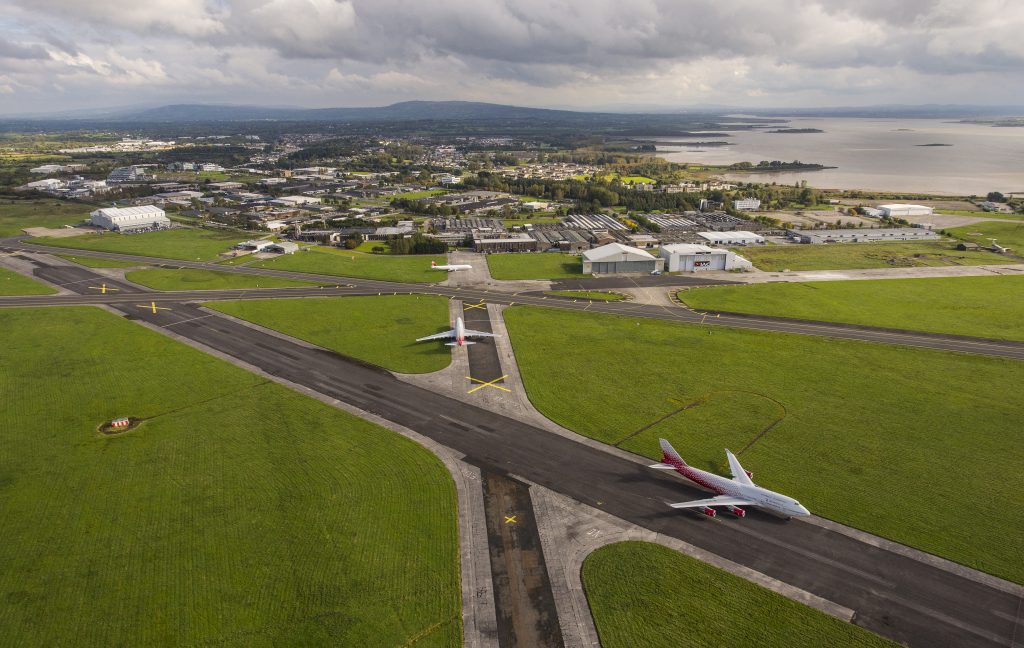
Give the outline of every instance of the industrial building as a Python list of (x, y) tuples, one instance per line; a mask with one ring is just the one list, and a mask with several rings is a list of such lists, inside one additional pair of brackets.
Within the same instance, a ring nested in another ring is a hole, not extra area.
[(733, 206), (736, 211), (754, 211), (759, 209), (761, 205), (761, 201), (756, 198), (745, 198), (733, 201)]
[(663, 269), (664, 260), (642, 250), (618, 243), (611, 243), (583, 252), (583, 274), (608, 274), (641, 273), (647, 274)]
[(154, 230), (170, 228), (171, 224), (163, 209), (151, 205), (120, 208), (113, 207), (95, 210), (91, 214), (91, 224), (113, 231), (124, 233)]
[(886, 229), (867, 228), (863, 229), (813, 230), (786, 230), (787, 237), (796, 242), (810, 244), (891, 241), (916, 240), (937, 240), (941, 237), (935, 232), (924, 228), (900, 228)]
[(888, 204), (877, 207), (885, 217), (896, 218), (910, 216), (921, 216), (933, 214), (933, 208), (921, 205), (905, 204)]
[(288, 241), (284, 241), (280, 242), (272, 243), (264, 248), (260, 251), (267, 253), (282, 254), (293, 254), (299, 250), (299, 245), (296, 243)]
[(143, 167), (140, 166), (117, 167), (111, 171), (106, 180), (107, 184), (115, 184), (149, 180), (153, 177), (146, 175)]
[(763, 245), (765, 241), (764, 237), (748, 231), (707, 231), (696, 233), (699, 237), (714, 245), (726, 245), (730, 246), (743, 245)]
[(674, 244), (664, 246), (660, 249), (660, 253), (666, 263), (668, 272), (691, 272), (715, 270), (749, 270), (752, 266), (751, 262), (729, 250), (712, 248), (704, 245), (690, 244)]
[(473, 243), (473, 247), (475, 251), (484, 253), (503, 252), (533, 252), (538, 250), (538, 240), (525, 233), (510, 235), (493, 238), (487, 238), (474, 236)]
[(233, 249), (244, 251), (260, 252), (269, 246), (273, 244), (273, 241), (267, 240), (251, 240), (247, 241), (244, 241), (235, 245)]

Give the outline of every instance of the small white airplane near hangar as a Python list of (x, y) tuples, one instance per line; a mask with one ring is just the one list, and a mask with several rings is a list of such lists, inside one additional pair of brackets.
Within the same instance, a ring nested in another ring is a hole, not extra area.
[(478, 331), (466, 328), (462, 318), (458, 316), (454, 329), (444, 332), (416, 339), (417, 342), (444, 339), (451, 339), (451, 342), (446, 342), (446, 346), (462, 346), (474, 344), (476, 342), (469, 341), (465, 338), (484, 337), (495, 337), (495, 334), (488, 332)]
[(466, 264), (451, 264), (439, 265), (433, 261), (431, 263), (431, 269), (436, 270), (443, 270), (451, 272), (462, 270), (468, 270), (472, 269), (472, 265)]
[(745, 517), (746, 511), (740, 506), (754, 506), (787, 518), (810, 515), (809, 511), (794, 499), (756, 485), (752, 480), (752, 473), (743, 469), (735, 455), (728, 450), (726, 452), (733, 477), (730, 479), (689, 466), (680, 456), (666, 439), (660, 439), (662, 454), (662, 462), (649, 467), (661, 470), (673, 470), (688, 480), (718, 494), (712, 498), (669, 504), (673, 508), (693, 508), (705, 516), (716, 517), (715, 507), (725, 507), (728, 512), (737, 517)]

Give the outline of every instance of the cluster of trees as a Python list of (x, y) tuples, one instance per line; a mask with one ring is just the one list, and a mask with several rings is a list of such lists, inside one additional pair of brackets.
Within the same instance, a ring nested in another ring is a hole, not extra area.
[(391, 254), (400, 255), (423, 254), (442, 254), (447, 252), (447, 244), (442, 241), (436, 239), (424, 237), (423, 234), (415, 233), (409, 237), (391, 237), (388, 242)]
[(821, 169), (828, 168), (823, 165), (816, 163), (804, 163), (798, 160), (790, 162), (785, 162), (777, 160), (769, 161), (763, 160), (754, 165), (749, 162), (741, 162), (730, 165), (729, 169), (738, 171), (749, 170), (766, 170), (770, 171), (795, 169), (799, 170), (814, 169)]

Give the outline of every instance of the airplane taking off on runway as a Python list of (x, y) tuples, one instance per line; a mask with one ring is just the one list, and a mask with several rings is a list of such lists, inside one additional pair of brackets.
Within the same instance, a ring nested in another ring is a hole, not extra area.
[(795, 516), (807, 516), (811, 513), (796, 500), (758, 486), (751, 479), (752, 473), (743, 469), (737, 458), (730, 451), (726, 450), (733, 478), (729, 479), (687, 465), (666, 439), (660, 439), (662, 454), (662, 462), (649, 467), (661, 470), (673, 470), (689, 480), (716, 493), (715, 497), (699, 500), (669, 504), (674, 508), (695, 508), (704, 515), (711, 517), (716, 516), (715, 506), (725, 506), (729, 512), (737, 517), (744, 517), (747, 512), (739, 506), (755, 506), (788, 518)]
[(472, 269), (472, 265), (466, 264), (455, 264), (439, 265), (433, 261), (431, 263), (431, 269), (436, 270), (444, 270), (451, 272), (462, 270), (468, 270)]
[(466, 329), (462, 317), (457, 317), (455, 328), (446, 332), (436, 334), (420, 338), (416, 340), (418, 342), (439, 339), (452, 339), (455, 341), (446, 343), (447, 346), (461, 346), (475, 344), (475, 342), (465, 340), (467, 337), (495, 337), (494, 333)]

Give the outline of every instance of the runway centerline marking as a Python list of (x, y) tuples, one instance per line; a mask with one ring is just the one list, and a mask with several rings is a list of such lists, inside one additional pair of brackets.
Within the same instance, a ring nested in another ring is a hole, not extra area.
[(511, 392), (511, 390), (496, 383), (503, 380), (509, 376), (506, 374), (490, 381), (486, 381), (468, 376), (466, 378), (471, 381), (480, 383), (467, 392), (468, 395), (486, 387), (489, 387), (507, 392)]

